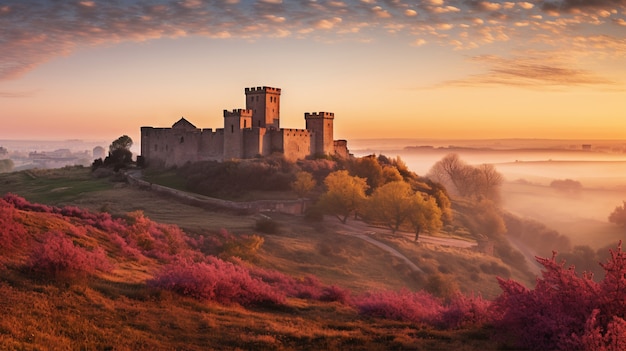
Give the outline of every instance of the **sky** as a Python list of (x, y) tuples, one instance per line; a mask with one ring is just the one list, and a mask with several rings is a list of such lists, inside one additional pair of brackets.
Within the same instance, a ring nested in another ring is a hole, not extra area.
[(62, 139), (113, 140), (125, 133), (138, 143), (140, 126), (169, 127), (182, 116), (200, 128), (223, 128), (223, 110), (245, 108), (245, 87), (267, 86), (281, 88), (281, 127), (304, 128), (304, 112), (335, 112), (335, 137), (342, 139), (393, 138), (462, 139), (503, 138), (626, 139), (626, 0), (539, 0), (517, 1), (437, 0), (159, 0), (56, 1), (0, 0), (0, 139)]

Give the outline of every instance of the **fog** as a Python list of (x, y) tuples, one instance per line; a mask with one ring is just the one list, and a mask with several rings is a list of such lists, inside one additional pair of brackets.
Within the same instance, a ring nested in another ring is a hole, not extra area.
[(0, 140), (0, 160), (4, 159), (8, 159), (12, 161), (14, 171), (35, 168), (58, 168), (66, 166), (78, 165), (89, 166), (95, 158), (104, 157), (101, 155), (94, 155), (94, 148), (98, 147), (106, 149), (111, 142), (99, 141), (88, 141), (74, 139), (70, 140)]
[[(381, 153), (389, 157), (400, 156), (410, 169), (421, 175), (426, 175), (433, 164), (449, 153), (457, 153), (464, 162), (475, 165), (487, 163), (492, 164), (505, 176), (505, 182), (502, 188), (502, 204), (505, 209), (521, 217), (535, 219), (569, 237), (573, 245), (588, 245), (595, 249), (602, 248), (624, 238), (626, 233), (608, 220), (609, 214), (626, 199), (626, 141), (566, 141), (550, 140), (450, 141), (423, 141), (419, 144), (400, 144), (410, 142), (397, 140), (378, 143), (372, 141), (355, 144), (363, 148), (351, 150), (357, 156)], [(582, 183), (582, 190), (569, 192), (560, 191), (549, 185), (553, 180), (571, 179)]]

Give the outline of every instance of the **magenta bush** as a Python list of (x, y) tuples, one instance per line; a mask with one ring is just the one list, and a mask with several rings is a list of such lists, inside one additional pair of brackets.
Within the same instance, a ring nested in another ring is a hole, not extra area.
[(457, 292), (450, 300), (443, 309), (441, 316), (441, 327), (447, 329), (473, 328), (483, 326), (490, 323), (493, 318), (493, 314), (491, 310), (491, 301), (486, 300), (479, 296), (466, 296)]
[(53, 213), (53, 207), (41, 204), (33, 204), (29, 202), (23, 198), (17, 195), (10, 193), (8, 193), (2, 198), (7, 202), (15, 206), (15, 208), (22, 210), (27, 210), (36, 212)]
[(34, 271), (40, 273), (57, 277), (65, 277), (72, 278), (88, 276), (100, 271), (110, 271), (112, 267), (108, 260), (104, 251), (100, 248), (90, 251), (74, 245), (71, 239), (62, 233), (58, 232), (47, 232), (43, 238), (43, 242), (35, 246), (28, 259), (27, 266)]
[(335, 285), (331, 285), (322, 289), (322, 292), (319, 298), (320, 301), (331, 302), (339, 302), (343, 304), (349, 304), (351, 301), (351, 294), (350, 290), (339, 287)]
[(508, 341), (524, 348), (538, 350), (626, 350), (626, 254), (621, 251), (621, 242), (616, 251), (611, 249), (611, 256), (607, 263), (601, 264), (606, 272), (604, 279), (599, 283), (594, 282), (589, 275), (576, 275), (573, 267), (565, 268), (564, 262), (556, 263), (556, 254), (550, 259), (537, 259), (544, 267), (542, 278), (537, 280), (535, 290), (530, 290), (513, 281), (499, 281), (504, 293), (493, 303), (500, 316), (494, 322), (500, 334), (508, 337)]
[(148, 284), (154, 287), (170, 290), (183, 295), (203, 300), (210, 300), (225, 304), (239, 304), (244, 306), (261, 305), (279, 305), (284, 303), (286, 297), (283, 293), (257, 278), (253, 278), (245, 268), (224, 261), (214, 257), (208, 257), (205, 262), (180, 261), (165, 266)]
[(13, 250), (21, 246), (24, 242), (26, 238), (26, 230), (20, 222), (16, 221), (17, 211), (13, 205), (1, 199), (0, 200), (0, 251), (6, 251)]
[(368, 316), (433, 325), (437, 324), (443, 310), (442, 301), (423, 291), (414, 292), (404, 289), (396, 292), (390, 291), (369, 294), (357, 298), (354, 302), (361, 314)]

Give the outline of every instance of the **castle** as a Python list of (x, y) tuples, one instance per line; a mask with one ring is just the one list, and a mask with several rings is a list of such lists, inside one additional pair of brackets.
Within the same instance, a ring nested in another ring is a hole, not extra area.
[(141, 127), (141, 154), (146, 164), (168, 167), (173, 166), (181, 166), (188, 162), (211, 160), (222, 161), (232, 159), (242, 159), (281, 154), (287, 159), (292, 161), (312, 156), (326, 155), (343, 158), (349, 157), (346, 140), (333, 140), (333, 130), (334, 112), (305, 113), (306, 129), (288, 129), (280, 128), (280, 106), (281, 88), (263, 87), (245, 88), (246, 102), (246, 109), (224, 110), (224, 127), (214, 130), (197, 128), (183, 117), (169, 128)]

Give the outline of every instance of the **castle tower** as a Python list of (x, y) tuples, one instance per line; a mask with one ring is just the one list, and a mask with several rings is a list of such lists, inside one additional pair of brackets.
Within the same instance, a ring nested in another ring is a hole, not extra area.
[(235, 158), (244, 158), (244, 139), (243, 134), (245, 129), (250, 129), (252, 126), (252, 122), (253, 110), (236, 109), (232, 111), (224, 110), (224, 152), (223, 159), (225, 160)]
[(333, 127), (334, 113), (328, 112), (320, 112), (318, 113), (305, 113), (306, 129), (314, 133), (312, 147), (312, 153), (315, 155), (334, 155), (334, 142), (333, 140), (334, 136)]
[(263, 86), (264, 87), (259, 87), (245, 88), (246, 102), (246, 109), (253, 111), (253, 127), (273, 129), (279, 129), (280, 111), (280, 101), (281, 89)]

